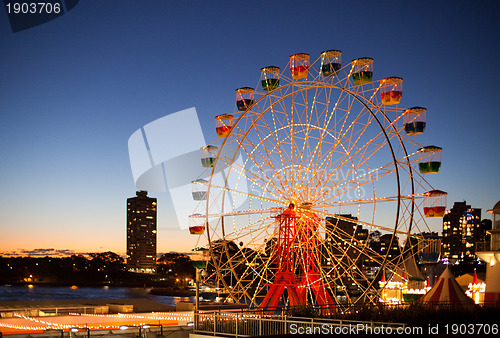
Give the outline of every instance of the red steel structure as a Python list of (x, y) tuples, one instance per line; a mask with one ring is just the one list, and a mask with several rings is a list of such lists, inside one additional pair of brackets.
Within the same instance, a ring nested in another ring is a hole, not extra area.
[(259, 308), (273, 314), (283, 296), (285, 289), (287, 290), (289, 306), (293, 307), (306, 304), (308, 296), (306, 289), (312, 291), (310, 298), (314, 296), (316, 305), (326, 309), (335, 306), (333, 299), (326, 287), (325, 280), (321, 275), (319, 263), (320, 262), (319, 243), (320, 239), (318, 230), (320, 221), (319, 217), (308, 209), (307, 202), (303, 204), (301, 211), (297, 212), (294, 203), (290, 203), (289, 207), (276, 217), (278, 223), (277, 230), (275, 255), (272, 259), (272, 263), (277, 265), (277, 271), (265, 297)]

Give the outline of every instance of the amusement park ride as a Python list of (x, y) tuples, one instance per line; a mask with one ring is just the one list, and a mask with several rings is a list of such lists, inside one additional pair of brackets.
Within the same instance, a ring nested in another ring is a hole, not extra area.
[[(402, 77), (388, 77), (378, 81), (373, 80), (373, 59), (364, 57), (342, 65), (342, 52), (335, 50), (324, 51), (314, 62), (307, 53), (292, 54), (286, 67), (269, 66), (261, 69), (260, 80), (256, 88), (246, 87), (236, 89), (235, 112), (215, 116), (217, 141), (201, 149), (201, 164), (206, 169), (204, 174), (192, 182), (193, 198), (198, 204), (190, 218), (190, 233), (199, 236), (198, 246), (205, 248), (208, 263), (197, 262), (197, 267), (207, 267), (208, 279), (216, 282), (227, 301), (247, 303), (250, 307), (270, 312), (279, 307), (309, 305), (336, 310), (378, 301), (391, 280), (398, 277), (401, 285), (417, 277), (411, 268), (423, 232), (430, 232), (425, 218), (443, 217), (446, 207), (446, 193), (432, 188), (424, 177), (439, 171), (441, 163), (441, 148), (417, 144), (426, 127), (426, 108), (398, 108), (402, 98)], [(381, 249), (376, 244), (379, 234), (389, 235), (388, 247), (400, 248), (394, 251)]]

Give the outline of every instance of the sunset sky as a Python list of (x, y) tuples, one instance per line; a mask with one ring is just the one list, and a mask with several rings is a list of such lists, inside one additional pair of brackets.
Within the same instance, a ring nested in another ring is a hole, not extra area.
[[(434, 187), (448, 192), (448, 209), (458, 200), (482, 209), (482, 218), (492, 218), (487, 212), (500, 198), (500, 139), (498, 116), (500, 112), (499, 52), (500, 30), (497, 21), (500, 4), (496, 1), (196, 1), (83, 0), (68, 13), (48, 23), (13, 34), (5, 11), (0, 8), (0, 75), (0, 252), (42, 249), (67, 250), (71, 252), (113, 251), (124, 254), (126, 247), (126, 199), (136, 194), (126, 145), (131, 134), (148, 123), (169, 114), (192, 107), (196, 108), (206, 141), (215, 140), (214, 116), (234, 111), (234, 89), (258, 83), (261, 67), (273, 64), (285, 67), (290, 53), (307, 52), (316, 58), (322, 50), (337, 49), (342, 51), (344, 63), (365, 55), (374, 59), (374, 77), (400, 76), (404, 78), (403, 106), (425, 106), (428, 110), (425, 143), (442, 146), (442, 172), (429, 179)], [(152, 194), (158, 201), (158, 252), (188, 251), (193, 247), (195, 239), (179, 229), (173, 215), (171, 199), (167, 193)], [(434, 230), (441, 232), (440, 222), (433, 221)]]

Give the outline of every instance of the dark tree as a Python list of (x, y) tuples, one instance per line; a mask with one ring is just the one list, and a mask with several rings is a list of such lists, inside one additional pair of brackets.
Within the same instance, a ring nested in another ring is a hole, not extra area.
[(174, 277), (180, 276), (186, 278), (195, 278), (195, 271), (189, 256), (180, 253), (170, 252), (162, 255), (157, 261), (157, 272), (165, 274)]

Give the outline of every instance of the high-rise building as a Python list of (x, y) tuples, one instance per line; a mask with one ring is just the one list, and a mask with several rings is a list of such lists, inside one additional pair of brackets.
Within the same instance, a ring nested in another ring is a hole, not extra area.
[(401, 249), (398, 236), (389, 233), (384, 235), (380, 236), (380, 254), (383, 258), (383, 256), (387, 256), (387, 262), (391, 262), (393, 264), (397, 264), (401, 257)]
[(137, 191), (136, 197), (127, 199), (127, 270), (139, 273), (153, 273), (156, 271), (157, 235), (157, 199), (148, 197), (146, 191)]
[(445, 263), (468, 262), (470, 263), (477, 259), (475, 255), (475, 242), (484, 241), (484, 237), (486, 232), (481, 225), (481, 209), (473, 208), (465, 202), (455, 202), (452, 209), (447, 210), (443, 218), (442, 258)]
[[(363, 262), (366, 257), (362, 249), (367, 242), (369, 233), (367, 229), (363, 229), (361, 225), (356, 224), (358, 219), (350, 214), (341, 214), (342, 219), (334, 217), (326, 217), (325, 245), (324, 249), (329, 251), (330, 255), (324, 255), (322, 262), (323, 265), (330, 266), (334, 265), (340, 276), (348, 276), (350, 273), (357, 281), (362, 281), (367, 280), (361, 275), (362, 271)], [(345, 277), (344, 284), (350, 286), (354, 282)], [(348, 275), (346, 270), (351, 271)], [(335, 261), (331, 261), (332, 257)]]

